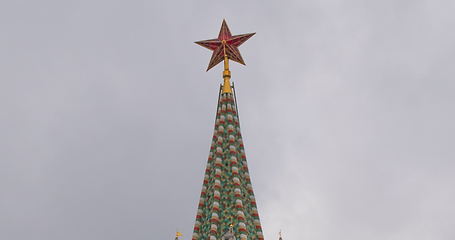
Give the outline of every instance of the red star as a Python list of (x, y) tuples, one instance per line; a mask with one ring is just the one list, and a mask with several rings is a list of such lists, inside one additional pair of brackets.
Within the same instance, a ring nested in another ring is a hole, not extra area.
[(195, 43), (199, 45), (207, 48), (213, 51), (213, 53), (207, 69), (207, 71), (219, 63), (224, 60), (224, 54), (226, 54), (228, 58), (241, 64), (245, 65), (245, 64), (238, 49), (238, 47), (255, 34), (256, 33), (251, 33), (232, 36), (230, 31), (225, 20), (223, 20), (221, 28), (219, 35), (217, 39), (213, 39), (195, 42)]

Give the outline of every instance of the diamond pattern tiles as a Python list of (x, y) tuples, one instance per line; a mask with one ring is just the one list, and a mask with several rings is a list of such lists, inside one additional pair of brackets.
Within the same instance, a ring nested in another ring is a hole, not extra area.
[(240, 128), (234, 95), (231, 93), (222, 93), (220, 88), (220, 94), (213, 137), (204, 178), (203, 185), (199, 202), (192, 240), (220, 240), (225, 233), (229, 231), (230, 224), (232, 226), (237, 240), (264, 240), (263, 236), (255, 199), (248, 170)]

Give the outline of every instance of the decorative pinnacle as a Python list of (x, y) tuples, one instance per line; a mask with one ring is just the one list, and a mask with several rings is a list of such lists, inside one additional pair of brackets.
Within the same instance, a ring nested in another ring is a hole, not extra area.
[(239, 63), (245, 65), (244, 61), (238, 49), (238, 47), (255, 34), (256, 33), (251, 33), (232, 36), (230, 31), (225, 20), (223, 19), (222, 25), (217, 39), (206, 40), (195, 42), (197, 44), (213, 51), (213, 53), (207, 69), (207, 71), (222, 61), (224, 61), (224, 67), (223, 76), (224, 82), (223, 89), (223, 93), (231, 93), (230, 81), (229, 60), (230, 59)]
[(175, 240), (178, 240), (180, 236), (183, 236), (182, 233), (181, 233), (178, 231), (176, 231), (175, 238)]

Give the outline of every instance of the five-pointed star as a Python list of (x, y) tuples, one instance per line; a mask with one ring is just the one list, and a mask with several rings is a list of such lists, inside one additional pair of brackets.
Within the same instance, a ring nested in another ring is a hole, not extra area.
[(217, 39), (213, 39), (195, 42), (197, 44), (207, 48), (213, 51), (213, 53), (207, 69), (207, 71), (219, 63), (224, 60), (225, 53), (227, 58), (237, 62), (241, 64), (246, 65), (245, 64), (238, 49), (238, 47), (255, 34), (256, 33), (251, 33), (232, 36), (230, 31), (225, 20), (223, 20), (221, 28), (219, 35)]

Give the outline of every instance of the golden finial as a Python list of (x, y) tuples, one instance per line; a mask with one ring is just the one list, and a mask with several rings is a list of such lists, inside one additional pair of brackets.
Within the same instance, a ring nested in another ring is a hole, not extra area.
[(178, 240), (180, 236), (184, 236), (183, 235), (181, 232), (177, 231), (176, 230), (175, 239)]
[(224, 63), (223, 80), (224, 80), (223, 87), (223, 93), (232, 93), (231, 85), (230, 80), (231, 76), (229, 68), (229, 61), (228, 57), (226, 53), (226, 42), (224, 39), (222, 42), (223, 46), (224, 58)]

